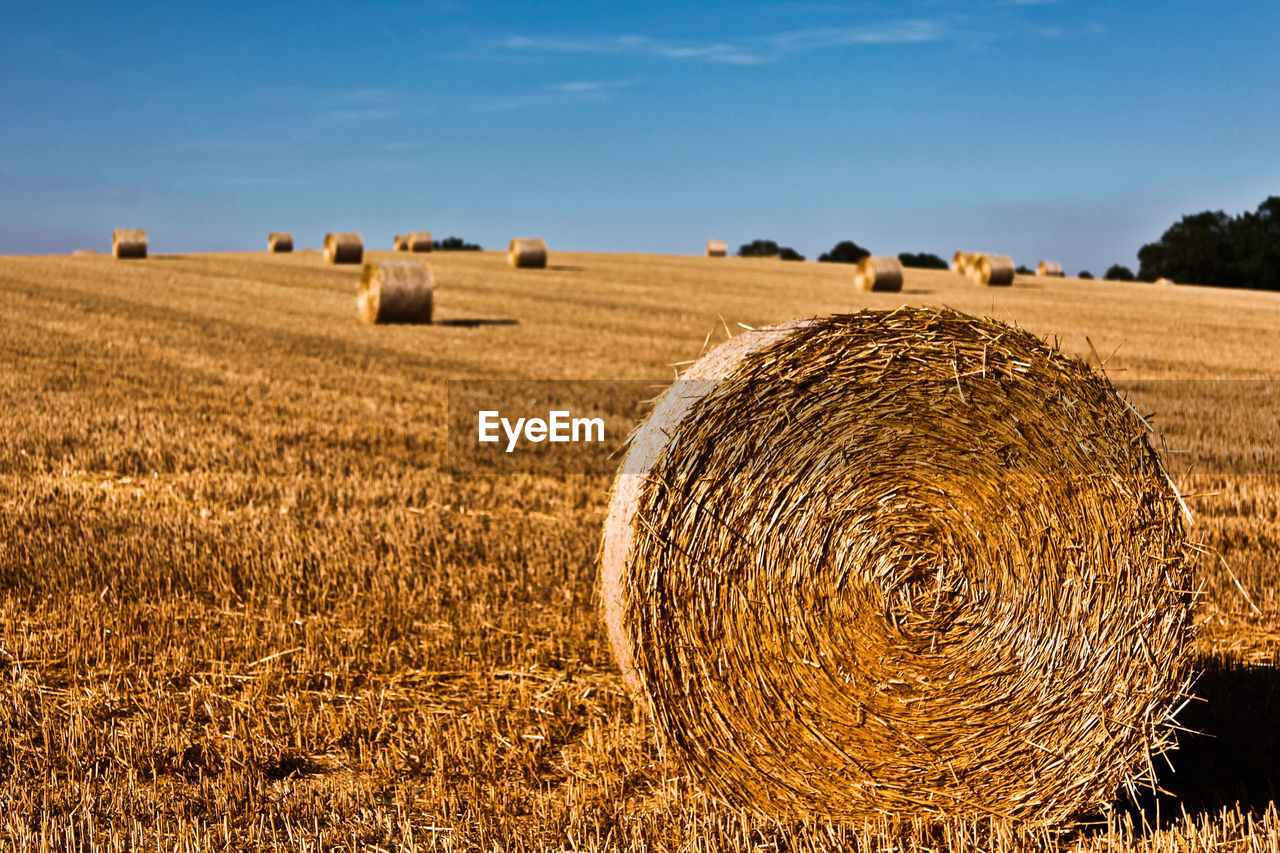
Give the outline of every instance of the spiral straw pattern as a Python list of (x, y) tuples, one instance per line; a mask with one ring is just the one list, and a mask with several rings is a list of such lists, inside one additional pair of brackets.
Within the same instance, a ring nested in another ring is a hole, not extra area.
[(1188, 687), (1189, 605), (1185, 507), (1148, 442), (1145, 424), (1103, 377), (1022, 330), (946, 310), (903, 308), (818, 319), (742, 334), (701, 360), (663, 396), (635, 437), (615, 484), (602, 550), (603, 603), (611, 642), (628, 688), (651, 714), (660, 747), (724, 801), (770, 814), (855, 819), (895, 814), (1006, 818), (1056, 825), (1106, 806), (1122, 787), (1147, 779)]

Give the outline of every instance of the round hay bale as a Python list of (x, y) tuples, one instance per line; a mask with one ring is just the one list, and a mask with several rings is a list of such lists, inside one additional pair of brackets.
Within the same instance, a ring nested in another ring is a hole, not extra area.
[(706, 255), (709, 257), (726, 257), (728, 253), (728, 245), (726, 241), (722, 240), (708, 240), (706, 246)]
[(394, 323), (430, 323), (432, 318), (434, 280), (430, 269), (422, 262), (402, 261), (365, 263), (357, 292), (357, 309), (362, 322), (369, 324)]
[(96, 249), (77, 249), (72, 251), (72, 256), (96, 256), (98, 253)]
[(406, 238), (409, 251), (417, 253), (420, 252), (431, 252), (433, 249), (433, 238), (431, 232), (423, 231), (418, 232), (411, 232)]
[(1012, 285), (1016, 271), (1015, 265), (1009, 257), (991, 253), (975, 253), (971, 256), (968, 271), (968, 277), (976, 283), (987, 286), (1007, 286)]
[(112, 248), (113, 256), (118, 259), (146, 259), (148, 251), (147, 237), (144, 229), (117, 229), (113, 230)]
[(394, 251), (408, 251), (409, 247), (408, 242), (408, 235), (396, 235), (394, 238)]
[(968, 277), (973, 254), (962, 250), (957, 250), (953, 255), (950, 266), (952, 271), (956, 273)]
[(1053, 261), (1048, 261), (1042, 260), (1037, 264), (1036, 273), (1037, 277), (1064, 277), (1064, 272), (1060, 262)]
[(361, 234), (353, 232), (326, 233), (324, 242), (323, 255), (325, 262), (333, 264), (357, 264), (363, 261), (363, 244)]
[(613, 488), (602, 541), (601, 594), (608, 635), (625, 684), (651, 715), (660, 749), (719, 799), (771, 815), (858, 820), (892, 813), (1061, 823), (1109, 804), (1123, 785), (1144, 780), (1153, 752), (1164, 748), (1188, 683), (1190, 605), (1185, 507), (1148, 442), (1145, 424), (1103, 377), (1018, 328), (949, 311), (907, 307), (811, 320), (745, 333), (709, 353), (663, 394), (633, 439)]
[(1162, 277), (1155, 280), (1154, 284), (1164, 286), (1174, 285), (1176, 283), (1170, 279), (1166, 277)]
[(861, 260), (856, 266), (854, 276), (855, 286), (859, 291), (898, 292), (902, 289), (904, 272), (902, 264), (896, 256), (869, 256)]
[(291, 233), (281, 232), (270, 232), (268, 242), (268, 251), (272, 253), (291, 253), (293, 250), (293, 239)]
[(513, 238), (509, 243), (508, 260), (512, 267), (521, 268), (545, 268), (547, 264), (547, 247), (545, 241), (540, 238)]

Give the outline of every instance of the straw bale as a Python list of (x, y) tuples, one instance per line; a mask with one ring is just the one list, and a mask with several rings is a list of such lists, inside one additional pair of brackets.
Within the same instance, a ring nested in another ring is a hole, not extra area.
[(409, 252), (430, 252), (433, 248), (433, 238), (431, 232), (423, 231), (409, 233), (406, 238), (407, 248)]
[(1039, 277), (1064, 277), (1064, 272), (1060, 262), (1053, 261), (1048, 261), (1042, 260), (1037, 264), (1036, 275)]
[(360, 233), (350, 232), (326, 233), (324, 244), (323, 255), (325, 262), (333, 264), (357, 264), (363, 261), (363, 242)]
[(279, 232), (270, 232), (268, 240), (268, 251), (274, 253), (291, 253), (293, 250), (293, 239), (291, 233)]
[(708, 240), (706, 246), (706, 255), (709, 257), (726, 257), (728, 253), (728, 245), (726, 241), (722, 240)]
[(1148, 440), (1146, 426), (1103, 376), (1020, 329), (950, 311), (903, 307), (806, 321), (744, 333), (705, 356), (663, 394), (631, 443), (613, 488), (602, 543), (602, 602), (609, 641), (629, 692), (650, 714), (661, 753), (720, 800), (774, 816), (853, 820), (895, 815), (1010, 819), (1054, 826), (1109, 804), (1123, 786), (1144, 781), (1152, 755), (1165, 747), (1188, 684), (1190, 606), (1185, 509)]
[(113, 233), (113, 254), (116, 259), (146, 259), (148, 250), (146, 231), (142, 229), (115, 229)]
[(432, 318), (434, 279), (430, 269), (423, 263), (410, 261), (366, 262), (357, 290), (357, 310), (362, 321), (367, 324), (396, 323), (430, 323)]
[(394, 239), (394, 247), (395, 251), (409, 251), (408, 239), (408, 235), (396, 235)]
[(1016, 271), (1016, 267), (1012, 260), (1006, 256), (992, 253), (971, 253), (969, 258), (968, 277), (976, 283), (986, 286), (1007, 286), (1012, 284)]
[(969, 269), (972, 262), (972, 253), (961, 250), (957, 250), (953, 255), (950, 267), (953, 272), (967, 277), (969, 274)]
[(545, 268), (547, 263), (547, 247), (545, 241), (540, 238), (513, 238), (509, 243), (508, 260), (512, 267), (523, 268)]
[(1162, 277), (1155, 280), (1154, 284), (1164, 286), (1173, 285), (1174, 283), (1172, 280), (1166, 277)]
[(902, 264), (896, 256), (870, 256), (860, 260), (855, 269), (854, 278), (856, 288), (861, 291), (898, 292), (902, 289), (904, 272)]

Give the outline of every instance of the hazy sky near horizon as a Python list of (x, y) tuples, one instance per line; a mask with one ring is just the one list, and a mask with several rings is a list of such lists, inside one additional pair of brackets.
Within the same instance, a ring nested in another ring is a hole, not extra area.
[(63, 252), (82, 247), (108, 248), (113, 227), (145, 227), (154, 252), (260, 249), (269, 230), (292, 231), (298, 247), (319, 246), (326, 231), (360, 230), (368, 247), (389, 248), (394, 234), (420, 228), (501, 248), (514, 235), (541, 235), (553, 249), (701, 253), (705, 239), (774, 239), (812, 258), (846, 238), (877, 252), (999, 250), (1030, 266), (1043, 257), (1100, 274), (1113, 261), (1136, 266), (1135, 251), (1187, 212), (1251, 210), (1280, 186), (1280, 2), (1251, 0), (1229, 4), (1063, 0), (641, 4), (469, 2), (174, 2), (9, 4), (0, 40), (0, 253)]

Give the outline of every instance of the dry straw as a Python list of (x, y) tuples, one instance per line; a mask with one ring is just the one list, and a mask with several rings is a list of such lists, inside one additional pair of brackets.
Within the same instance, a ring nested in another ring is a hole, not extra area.
[(1184, 508), (1148, 441), (1146, 426), (1103, 376), (1019, 329), (955, 312), (904, 307), (814, 320), (742, 334), (703, 358), (665, 394), (634, 437), (613, 490), (602, 543), (602, 598), (610, 641), (627, 687), (651, 715), (661, 750), (720, 799), (768, 814), (856, 820), (905, 813), (928, 817), (1007, 818), (1053, 826), (1104, 807), (1121, 789), (1146, 779), (1187, 690), (1190, 610)]
[(708, 240), (706, 246), (706, 255), (709, 257), (726, 257), (728, 253), (728, 246), (726, 241), (722, 240)]
[(148, 248), (146, 232), (142, 229), (117, 229), (113, 231), (112, 249), (114, 257), (120, 259), (143, 259), (147, 257)]
[(324, 244), (323, 255), (325, 262), (333, 264), (357, 264), (363, 261), (363, 244), (361, 235), (353, 232), (326, 233)]
[(1042, 260), (1037, 264), (1036, 273), (1037, 277), (1064, 277), (1064, 272), (1060, 262), (1053, 261), (1048, 261)]
[(521, 268), (545, 268), (547, 263), (547, 247), (545, 241), (540, 238), (513, 238), (509, 243), (508, 260), (512, 267)]
[(291, 253), (293, 250), (293, 239), (291, 233), (279, 232), (270, 232), (268, 242), (268, 251), (274, 253)]
[(368, 324), (383, 323), (430, 323), (432, 318), (434, 278), (430, 270), (424, 263), (409, 261), (371, 262), (364, 265), (357, 293), (357, 310), (362, 321)]
[(407, 249), (411, 252), (430, 252), (433, 248), (433, 238), (431, 232), (423, 231), (411, 232), (406, 236)]
[(862, 259), (855, 268), (854, 279), (856, 288), (861, 291), (898, 292), (902, 289), (904, 272), (903, 267), (898, 258), (890, 256), (871, 256)]
[(975, 283), (986, 286), (1007, 286), (1013, 284), (1016, 268), (1012, 260), (1007, 256), (991, 253), (967, 253), (967, 276)]
[(409, 251), (408, 235), (396, 235), (394, 239), (394, 247), (395, 251)]

